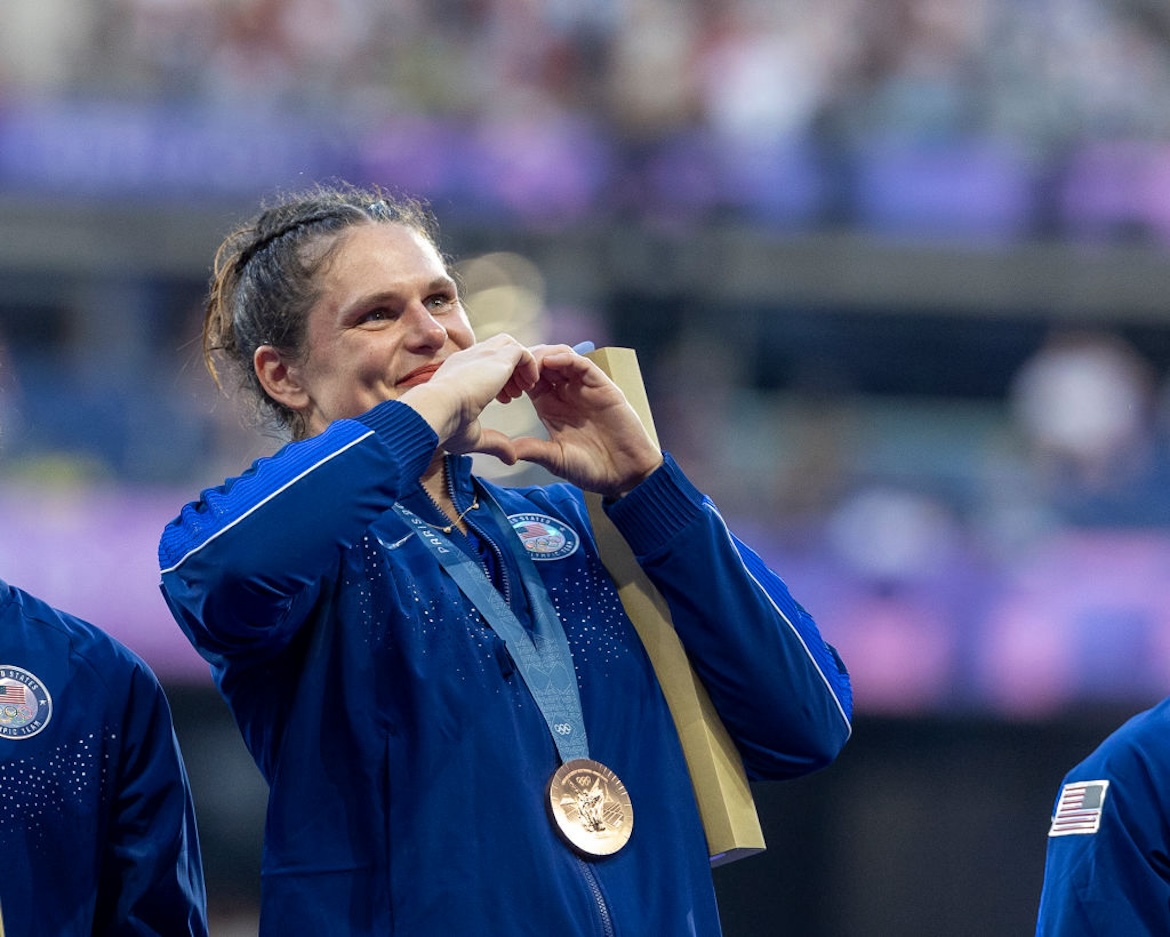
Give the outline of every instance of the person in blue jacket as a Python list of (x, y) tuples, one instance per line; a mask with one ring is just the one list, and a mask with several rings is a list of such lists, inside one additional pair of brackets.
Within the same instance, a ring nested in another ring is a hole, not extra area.
[(1135, 937), (1170, 934), (1170, 746), (1170, 703), (1170, 698), (1126, 721), (1065, 776), (1055, 806), (1048, 839), (1036, 934), (1040, 937)]
[(147, 937), (205, 937), (208, 932), (203, 868), (191, 793), (166, 697), (154, 674), (138, 656), (97, 627), (54, 608), (26, 592), (0, 580), (0, 852), (6, 857), (0, 883), (0, 932), (10, 937), (116, 937)]
[[(503, 333), (477, 343), (438, 243), (433, 215), (418, 202), (341, 184), (289, 195), (231, 233), (217, 253), (204, 322), (204, 352), (213, 374), (226, 362), (292, 439), (276, 453), (186, 505), (160, 536), (161, 587), (177, 621), (207, 662), (270, 789), (262, 869), (260, 932), (365, 935), (717, 935), (719, 924), (707, 847), (679, 740), (652, 667), (596, 549), (582, 491), (602, 494), (606, 510), (667, 602), (683, 643), (754, 779), (795, 777), (830, 764), (850, 734), (851, 692), (845, 667), (779, 578), (729, 532), (715, 507), (653, 443), (622, 393), (593, 362), (564, 345), (525, 346)], [(564, 481), (510, 489), (472, 475), (470, 452), (537, 464)], [(548, 437), (511, 438), (479, 421), (487, 403), (530, 397)]]

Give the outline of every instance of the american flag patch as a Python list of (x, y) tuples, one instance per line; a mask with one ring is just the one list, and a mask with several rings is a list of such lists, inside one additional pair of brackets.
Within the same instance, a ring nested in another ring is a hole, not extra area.
[(9, 702), (24, 705), (26, 698), (26, 691), (24, 686), (18, 683), (8, 683), (6, 684), (0, 684), (0, 703)]
[(1093, 780), (1066, 783), (1062, 789), (1059, 797), (1049, 833), (1049, 837), (1077, 834), (1094, 834), (1099, 829), (1104, 802), (1109, 784), (1109, 780)]

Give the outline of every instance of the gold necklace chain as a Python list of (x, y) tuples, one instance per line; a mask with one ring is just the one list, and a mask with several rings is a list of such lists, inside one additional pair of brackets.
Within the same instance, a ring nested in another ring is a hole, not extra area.
[(478, 497), (475, 497), (470, 505), (456, 517), (454, 521), (446, 526), (442, 526), (429, 522), (425, 522), (446, 535), (451, 534), (455, 528), (471, 510), (478, 509), (479, 506)]

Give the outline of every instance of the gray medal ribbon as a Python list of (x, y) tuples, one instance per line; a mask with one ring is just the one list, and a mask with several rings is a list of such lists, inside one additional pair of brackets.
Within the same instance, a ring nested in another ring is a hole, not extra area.
[(519, 567), (524, 586), (534, 613), (536, 629), (531, 633), (521, 624), (498, 590), (490, 583), (484, 571), (444, 535), (401, 504), (394, 504), (394, 511), (413, 528), (423, 543), (504, 642), (548, 726), (562, 762), (588, 757), (588, 744), (570, 648), (561, 622), (531, 559), (524, 550), (502, 510), (489, 495), (481, 490), (480, 497), (500, 526), (506, 545)]

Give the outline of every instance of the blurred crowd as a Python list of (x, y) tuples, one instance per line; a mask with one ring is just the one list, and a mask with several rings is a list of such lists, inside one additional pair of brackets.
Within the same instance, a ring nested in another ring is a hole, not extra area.
[[(1002, 236), (1052, 229), (1130, 237), (1136, 233), (1170, 237), (1170, 201), (1164, 195), (1170, 133), (1170, 13), (1154, 0), (789, 0), (603, 0), (585, 4), (556, 0), (219, 0), (110, 0), (81, 7), (63, 0), (0, 5), (0, 111), (23, 102), (116, 100), (142, 107), (193, 108), (237, 115), (221, 134), (243, 140), (253, 131), (286, 152), (317, 133), (344, 152), (333, 164), (341, 173), (404, 180), (409, 187), (476, 199), (490, 189), (496, 204), (536, 218), (555, 210), (578, 217), (603, 207), (632, 212), (728, 213), (781, 224), (858, 223), (893, 229), (912, 220)], [(69, 138), (63, 131), (33, 146), (37, 164), (58, 159)], [(150, 132), (120, 112), (118, 132), (150, 147)], [(300, 114), (306, 125), (270, 124), (272, 112)], [(19, 165), (18, 146), (0, 138), (0, 154)], [(186, 111), (171, 132), (204, 118)], [(443, 173), (459, 174), (463, 186), (435, 181)], [(112, 162), (134, 163), (138, 154), (118, 151)], [(256, 161), (260, 142), (236, 159)], [(235, 171), (219, 154), (220, 174)], [(167, 166), (142, 169), (158, 177)]]
[(844, 137), (857, 130), (935, 140), (963, 133), (1010, 138), (1049, 147), (1085, 135), (1165, 139), (1170, 121), (1164, 102), (1170, 84), (1169, 13), (1153, 0), (885, 0), (878, 4), (855, 0), (605, 0), (584, 4), (558, 0), (218, 0), (107, 0), (79, 8), (66, 0), (5, 4), (0, 35), (0, 90), (7, 94), (67, 93), (136, 98), (247, 100), (469, 117), (514, 114), (552, 121), (565, 114), (587, 115), (632, 140), (702, 126), (748, 147), (777, 136), (825, 132)]
[(1053, 327), (1018, 364), (1002, 395), (986, 400), (913, 394), (884, 398), (843, 389), (790, 387), (764, 394), (746, 381), (737, 351), (694, 336), (677, 341), (656, 375), (657, 415), (670, 445), (755, 544), (761, 544), (810, 607), (833, 623), (841, 646), (851, 653), (859, 701), (876, 709), (913, 712), (943, 706), (987, 708), (1018, 716), (1043, 715), (1079, 699), (1155, 700), (1170, 680), (1170, 376), (1116, 329)]

